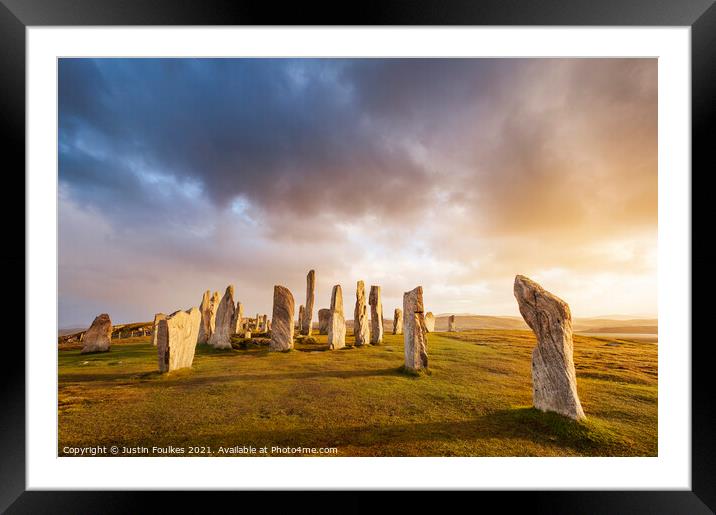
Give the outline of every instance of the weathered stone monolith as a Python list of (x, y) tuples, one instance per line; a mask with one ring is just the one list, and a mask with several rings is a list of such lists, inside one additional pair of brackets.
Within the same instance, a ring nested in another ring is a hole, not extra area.
[(200, 310), (194, 307), (187, 311), (180, 311), (160, 320), (159, 325), (157, 343), (159, 371), (166, 372), (191, 367), (193, 361), (202, 319)]
[(346, 324), (345, 323), (343, 303), (342, 290), (340, 285), (335, 285), (332, 291), (330, 313), (330, 318), (327, 332), (329, 349), (334, 350), (345, 347)]
[(269, 350), (276, 351), (285, 351), (293, 349), (293, 319), (296, 307), (290, 290), (284, 286), (273, 286), (273, 311), (271, 315), (271, 342), (269, 345)]
[(159, 321), (167, 317), (166, 316), (166, 315), (162, 313), (159, 313), (155, 314), (154, 319), (152, 330), (152, 335), (151, 342), (152, 340), (152, 345), (156, 347), (157, 345), (157, 337), (158, 331)]
[(112, 330), (112, 323), (108, 314), (104, 313), (97, 316), (93, 321), (89, 329), (85, 332), (83, 340), (83, 348), (81, 353), (105, 352), (110, 351)]
[(330, 321), (330, 309), (325, 308), (318, 310), (319, 326), (319, 334), (323, 335), (328, 333), (328, 329)]
[(242, 333), (243, 329), (243, 306), (241, 302), (237, 301), (236, 307), (235, 309), (233, 318), (231, 324), (231, 329), (233, 334), (238, 334)]
[(451, 332), (455, 332), (456, 330), (456, 326), (455, 315), (450, 315), (448, 319), (448, 331)]
[(307, 275), (307, 280), (306, 301), (304, 315), (301, 321), (301, 334), (306, 335), (311, 335), (312, 331), (313, 317), (315, 294), (316, 279), (314, 270), (310, 270)]
[(301, 334), (301, 332), (303, 325), (303, 321), (305, 314), (305, 308), (302, 304), (301, 306), (300, 304), (298, 314), (298, 319), (296, 327), (299, 334)]
[(522, 316), (537, 337), (537, 344), (532, 353), (533, 404), (540, 411), (552, 411), (577, 420), (586, 418), (577, 393), (576, 374), (573, 357), (572, 320), (568, 304), (525, 276), (516, 275), (514, 285), (514, 293)]
[(434, 332), (435, 328), (435, 318), (432, 312), (427, 312), (424, 316), (425, 327), (426, 327), (427, 332)]
[(368, 344), (370, 339), (370, 328), (367, 311), (365, 288), (364, 282), (362, 280), (357, 282), (356, 293), (356, 301), (354, 311), (353, 331), (354, 333), (356, 346), (362, 346)]
[(383, 323), (383, 312), (381, 296), (381, 287), (379, 286), (372, 285), (370, 290), (369, 301), (371, 308), (371, 333), (370, 340), (371, 344), (376, 345), (382, 343), (384, 330)]
[[(213, 327), (211, 322), (212, 318), (212, 304), (213, 304), (210, 290), (206, 290), (203, 295), (199, 308), (201, 316), (201, 321), (198, 338), (199, 343), (207, 343), (213, 331)], [(215, 318), (215, 306), (213, 310), (213, 314)]]
[(428, 364), (427, 347), (427, 332), (424, 319), (423, 293), (422, 286), (419, 286), (414, 289), (404, 293), (403, 304), (404, 355), (405, 359), (405, 368), (409, 370), (419, 370), (427, 368)]
[(231, 349), (231, 336), (233, 333), (232, 323), (236, 307), (234, 303), (234, 285), (229, 285), (226, 290), (224, 295), (220, 302), (216, 311), (215, 327), (214, 331), (209, 340), (209, 344), (217, 349)]
[(403, 334), (403, 313), (401, 309), (395, 307), (394, 313), (393, 326), (393, 330), (392, 334), (396, 335), (397, 334)]

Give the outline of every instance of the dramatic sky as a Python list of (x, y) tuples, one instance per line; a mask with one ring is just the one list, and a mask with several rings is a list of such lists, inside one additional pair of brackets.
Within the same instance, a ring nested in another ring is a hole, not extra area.
[(612, 314), (657, 315), (657, 61), (652, 59), (60, 59), (59, 70), (59, 327), (87, 326), (98, 313), (108, 312), (115, 323), (152, 320), (154, 314), (198, 305), (205, 289), (223, 291), (230, 282), (249, 313), (270, 313), (274, 284), (290, 287), (298, 305), (305, 302), (305, 274), (313, 267), (317, 274), (316, 309), (328, 306), (332, 284), (342, 284), (350, 319), (357, 279), (382, 286), (385, 316), (402, 304), (402, 293), (418, 285), (424, 286), (426, 309), (434, 312), (519, 315), (511, 289), (515, 274), (526, 274), (568, 302), (575, 317)]

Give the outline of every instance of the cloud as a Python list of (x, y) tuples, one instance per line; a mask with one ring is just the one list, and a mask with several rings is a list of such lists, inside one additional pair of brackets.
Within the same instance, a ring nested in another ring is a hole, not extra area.
[[(476, 298), (474, 310), (507, 309), (512, 302), (507, 284), (516, 272), (537, 274), (556, 268), (568, 271), (558, 287), (570, 290), (569, 277), (620, 277), (627, 283), (654, 284), (645, 294), (624, 303), (628, 311), (655, 311), (655, 266), (657, 195), (656, 59), (61, 59), (59, 64), (60, 324), (77, 323), (102, 310), (117, 311), (124, 319), (150, 319), (153, 312), (196, 303), (204, 288), (221, 289), (231, 280), (260, 311), (269, 311), (272, 284), (293, 283), (300, 303), (307, 269), (317, 268), (320, 280), (349, 284), (346, 296), (357, 279), (380, 281), (390, 302), (400, 303), (401, 292), (421, 283), (435, 294), (435, 312)], [(609, 294), (578, 307), (595, 312), (610, 311)]]

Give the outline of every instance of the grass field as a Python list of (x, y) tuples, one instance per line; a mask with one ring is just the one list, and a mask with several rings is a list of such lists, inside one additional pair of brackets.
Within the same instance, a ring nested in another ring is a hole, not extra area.
[(147, 337), (123, 340), (108, 353), (83, 355), (77, 350), (59, 350), (59, 456), (65, 446), (91, 446), (148, 447), (138, 455), (157, 455), (151, 447), (208, 447), (213, 455), (220, 456), (219, 447), (245, 446), (272, 447), (337, 448), (337, 456), (657, 456), (657, 344), (618, 339), (575, 336), (575, 357), (579, 393), (588, 420), (579, 423), (531, 408), (530, 360), (535, 340), (531, 332), (515, 330), (480, 330), (463, 332), (429, 334), (429, 374), (416, 377), (403, 374), (403, 336), (386, 335), (383, 346), (326, 351), (326, 336), (317, 336), (318, 342), (287, 353), (269, 353), (266, 347), (252, 346), (244, 350), (218, 351), (199, 345), (192, 369), (158, 375), (156, 351)]

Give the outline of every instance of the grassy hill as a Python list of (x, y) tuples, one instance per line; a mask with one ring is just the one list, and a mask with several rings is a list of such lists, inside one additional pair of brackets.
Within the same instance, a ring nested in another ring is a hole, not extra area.
[(106, 445), (150, 447), (139, 455), (154, 455), (151, 446), (208, 446), (216, 457), (219, 447), (246, 446), (335, 447), (339, 456), (653, 456), (657, 455), (657, 345), (621, 339), (575, 336), (575, 356), (579, 392), (588, 421), (579, 423), (531, 408), (530, 354), (535, 342), (532, 332), (516, 330), (477, 330), (429, 335), (430, 375), (414, 377), (399, 372), (403, 361), (403, 336), (386, 335), (385, 345), (326, 352), (326, 336), (318, 336), (316, 344), (298, 344), (298, 349), (287, 353), (270, 353), (265, 346), (250, 345), (244, 350), (216, 351), (204, 345), (198, 347), (193, 368), (164, 375), (157, 374), (157, 356), (147, 337), (123, 340), (108, 353), (81, 356), (78, 350), (59, 350), (59, 455), (65, 446)]

